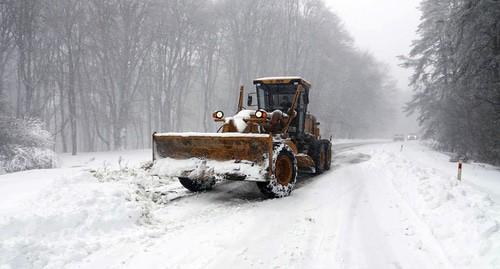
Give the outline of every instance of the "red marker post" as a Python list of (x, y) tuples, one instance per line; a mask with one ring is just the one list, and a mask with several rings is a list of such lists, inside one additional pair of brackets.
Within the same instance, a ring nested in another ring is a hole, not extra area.
[(458, 170), (457, 179), (460, 180), (461, 180), (462, 172), (462, 163), (461, 159), (458, 163)]

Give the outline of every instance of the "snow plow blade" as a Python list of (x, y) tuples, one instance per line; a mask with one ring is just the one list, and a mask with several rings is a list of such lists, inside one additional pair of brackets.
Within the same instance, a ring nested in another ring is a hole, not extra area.
[[(168, 166), (174, 166), (177, 168), (163, 173), (169, 176), (186, 177), (201, 179), (211, 179), (209, 178), (240, 180), (261, 181), (265, 181), (268, 173), (265, 169), (271, 167), (270, 161), (273, 148), (273, 140), (271, 135), (267, 134), (216, 133), (153, 133), (153, 161), (160, 161), (165, 158), (169, 163)], [(258, 174), (255, 169), (259, 170)]]

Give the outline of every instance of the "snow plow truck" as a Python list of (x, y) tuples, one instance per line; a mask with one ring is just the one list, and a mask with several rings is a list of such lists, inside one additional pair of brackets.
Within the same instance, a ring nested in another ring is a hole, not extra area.
[(256, 104), (258, 109), (245, 109), (243, 105), (244, 89), (240, 88), (239, 101), (236, 115), (227, 118), (221, 110), (213, 113), (214, 120), (222, 124), (217, 133), (153, 133), (153, 159), (157, 174), (161, 176), (177, 177), (182, 185), (189, 190), (194, 192), (211, 189), (217, 181), (226, 180), (255, 181), (262, 194), (270, 198), (287, 197), (295, 187), (298, 172), (302, 172), (320, 174), (331, 167), (331, 141), (320, 137), (319, 122), (308, 111), (310, 83), (299, 77), (268, 77), (253, 80), (257, 92), (248, 94), (247, 106), (254, 108)]

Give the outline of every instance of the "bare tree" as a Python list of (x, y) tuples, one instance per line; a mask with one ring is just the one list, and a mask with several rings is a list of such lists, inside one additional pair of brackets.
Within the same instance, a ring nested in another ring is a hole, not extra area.
[[(15, 15), (15, 26), (14, 35), (17, 48), (18, 58), (18, 64), (17, 69), (18, 73), (18, 77), (24, 88), (24, 101), (22, 98), (23, 95), (19, 90), (18, 95), (18, 105), (17, 116), (35, 116), (35, 112), (33, 106), (34, 95), (38, 82), (36, 71), (36, 63), (37, 57), (40, 52), (36, 47), (37, 32), (39, 28), (38, 20), (40, 19), (40, 1), (36, 0), (19, 0), (21, 1), (15, 1), (14, 17)], [(23, 109), (20, 104), (22, 99), (24, 106)]]
[[(110, 124), (113, 149), (121, 149), (126, 141), (126, 129), (130, 124), (133, 116), (132, 109), (138, 93), (140, 84), (143, 77), (145, 58), (150, 45), (149, 32), (145, 27), (152, 6), (150, 1), (129, 0), (125, 1), (111, 1), (93, 0), (91, 9), (92, 19), (96, 30), (92, 37), (90, 48), (96, 56), (98, 66), (94, 66), (94, 73), (101, 73), (97, 93), (100, 100), (106, 102), (93, 104), (93, 109), (98, 110), (101, 115), (106, 115), (108, 124)], [(109, 144), (109, 140), (100, 134), (100, 138)]]
[(220, 46), (221, 40), (221, 36), (218, 17), (214, 6), (212, 5), (209, 10), (208, 15), (203, 23), (206, 27), (198, 50), (201, 76), (201, 89), (203, 92), (204, 101), (203, 108), (203, 126), (204, 131), (209, 131), (209, 127), (208, 124), (211, 118), (211, 113), (212, 107), (216, 86), (220, 66), (221, 50)]
[[(50, 7), (46, 12), (45, 17), (46, 25), (50, 26), (53, 30), (54, 38), (59, 41), (57, 49), (58, 56), (57, 63), (60, 66), (57, 70), (62, 73), (58, 77), (63, 79), (59, 83), (61, 99), (61, 107), (65, 102), (67, 105), (71, 138), (71, 151), (74, 156), (77, 152), (77, 104), (76, 83), (80, 54), (79, 50), (81, 46), (82, 39), (81, 35), (82, 31), (83, 15), (84, 9), (81, 1), (71, 0), (47, 0)], [(62, 118), (64, 128), (64, 115), (63, 113)], [(65, 112), (63, 107), (61, 113)], [(64, 135), (64, 131), (61, 133)]]
[(13, 50), (13, 26), (15, 21), (14, 12), (14, 0), (0, 2), (0, 113), (4, 114), (6, 109), (5, 106), (6, 106), (3, 100), (4, 96), (5, 86), (5, 77), (7, 61), (10, 59), (11, 54)]
[(157, 22), (154, 35), (155, 37), (153, 49), (152, 60), (154, 71), (154, 84), (152, 97), (154, 101), (153, 108), (154, 129), (169, 131), (179, 127), (182, 122), (181, 115), (185, 106), (184, 102), (187, 95), (188, 91), (193, 84), (193, 80), (192, 76), (194, 71), (195, 55), (199, 45), (198, 42), (203, 36), (203, 28), (202, 21), (197, 18), (203, 16), (205, 1), (197, 0), (184, 1), (177, 0), (173, 1), (161, 1), (159, 10), (161, 19)]

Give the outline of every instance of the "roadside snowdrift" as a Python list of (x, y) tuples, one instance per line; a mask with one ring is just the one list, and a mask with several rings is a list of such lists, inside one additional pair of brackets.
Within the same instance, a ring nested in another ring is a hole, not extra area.
[[(148, 238), (157, 236), (159, 228), (152, 225), (151, 206), (161, 198), (167, 196), (146, 192), (144, 186), (153, 182), (147, 172), (141, 168), (129, 168), (125, 166), (117, 170), (110, 170), (109, 166), (115, 166), (100, 160), (105, 165), (99, 169), (74, 169), (50, 181), (35, 194), (21, 202), (9, 203), (19, 208), (4, 208), (7, 214), (0, 214), (0, 268), (60, 268), (79, 261), (92, 254), (108, 247), (133, 242), (144, 242)], [(23, 185), (19, 184), (19, 189), (14, 191), (22, 193)], [(155, 184), (169, 185), (157, 180)], [(85, 162), (93, 162), (96, 158), (91, 158)], [(70, 162), (79, 162), (74, 158)]]
[[(405, 142), (402, 151), (399, 143), (372, 148), (367, 152), (373, 156), (377, 156), (372, 163), (374, 170), (392, 180), (394, 186), (415, 211), (424, 221), (441, 244), (451, 263), (460, 268), (500, 268), (500, 234), (499, 230), (500, 216), (500, 206), (491, 199), (488, 194), (477, 189), (471, 182), (491, 181), (491, 178), (478, 178), (471, 172), (478, 169), (487, 170), (494, 170), (494, 168), (486, 169), (479, 164), (464, 164), (463, 182), (456, 179), (457, 164), (448, 162), (448, 156), (436, 152), (415, 142)], [(492, 176), (496, 176), (498, 186), (500, 182), (500, 173), (498, 169)]]
[(28, 201), (23, 205), (24, 209), (10, 216), (1, 216), (0, 222), (0, 264), (6, 263), (15, 268), (41, 268), (48, 265), (52, 267), (62, 267), (67, 263), (79, 261), (90, 254), (108, 246), (137, 238), (141, 234), (136, 224), (140, 224), (143, 211), (138, 203), (130, 200), (130, 194), (125, 185), (114, 182), (100, 182), (89, 172), (84, 171), (54, 180), (53, 184)]

